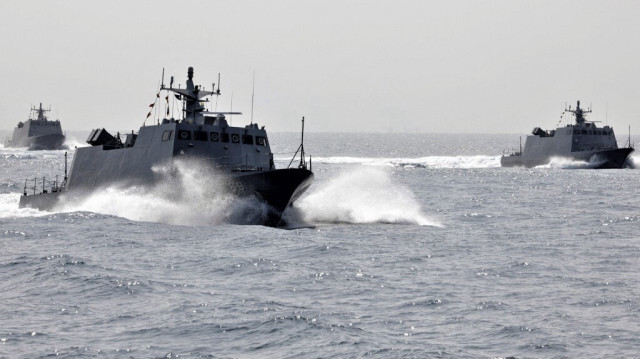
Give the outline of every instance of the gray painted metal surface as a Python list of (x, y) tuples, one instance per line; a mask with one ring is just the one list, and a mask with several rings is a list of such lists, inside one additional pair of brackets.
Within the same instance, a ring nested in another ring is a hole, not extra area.
[(575, 117), (575, 123), (549, 131), (545, 131), (537, 127), (526, 138), (524, 147), (507, 155), (501, 156), (501, 166), (506, 167), (532, 167), (549, 164), (552, 158), (557, 157), (567, 158), (571, 160), (589, 162), (593, 163), (595, 168), (622, 168), (629, 154), (633, 151), (633, 147), (618, 148), (617, 141), (613, 129), (609, 126), (599, 127), (593, 122), (586, 121), (585, 114), (592, 111), (581, 109), (579, 100), (575, 110), (568, 109), (564, 111), (572, 113)]
[(43, 109), (41, 102), (39, 108), (32, 107), (30, 118), (24, 122), (19, 122), (16, 128), (14, 128), (11, 139), (5, 140), (5, 147), (27, 147), (31, 150), (50, 150), (63, 149), (64, 145), (65, 137), (62, 131), (60, 121), (58, 120), (52, 121), (47, 118), (45, 114), (51, 110)]
[(154, 185), (161, 177), (157, 169), (161, 167), (171, 168), (177, 160), (196, 161), (196, 165), (208, 167), (224, 174), (229, 182), (229, 189), (239, 195), (252, 195), (268, 203), (272, 210), (265, 224), (277, 225), (284, 210), (307, 189), (313, 179), (313, 174), (305, 165), (298, 168), (276, 169), (265, 129), (254, 123), (241, 127), (230, 127), (225, 117), (228, 112), (208, 112), (202, 104), (204, 96), (220, 95), (220, 91), (204, 91), (192, 83), (193, 69), (189, 68), (186, 90), (164, 86), (160, 89), (176, 93), (183, 103), (183, 119), (164, 118), (159, 124), (141, 127), (137, 133), (113, 136), (103, 129), (92, 130), (87, 140), (91, 147), (77, 148), (74, 159), (65, 182), (57, 194), (25, 195), (21, 197), (20, 206), (44, 209), (51, 208), (60, 197), (92, 191), (108, 186)]

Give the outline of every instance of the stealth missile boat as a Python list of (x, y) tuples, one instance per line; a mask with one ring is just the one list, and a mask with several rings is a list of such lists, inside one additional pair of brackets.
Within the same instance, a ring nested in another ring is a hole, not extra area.
[(64, 149), (65, 136), (63, 134), (59, 120), (52, 121), (48, 119), (45, 113), (50, 111), (50, 109), (43, 109), (41, 102), (39, 108), (32, 107), (30, 116), (28, 120), (24, 122), (19, 122), (16, 128), (14, 128), (11, 139), (5, 140), (5, 147), (27, 147), (31, 150), (51, 150)]
[(623, 168), (628, 156), (634, 150), (629, 141), (628, 147), (618, 148), (616, 138), (613, 130), (610, 126), (598, 127), (595, 122), (586, 121), (585, 115), (592, 111), (581, 109), (579, 100), (574, 111), (570, 107), (564, 111), (575, 115), (575, 124), (569, 124), (565, 127), (559, 127), (555, 130), (545, 131), (538, 127), (534, 128), (532, 134), (527, 136), (523, 149), (521, 144), (519, 149), (501, 157), (501, 167), (525, 167), (529, 168), (550, 163), (552, 158), (557, 157), (565, 158), (575, 161), (581, 161), (591, 163), (590, 168)]
[[(171, 92), (182, 104), (183, 119), (164, 118), (153, 125), (142, 126), (137, 133), (128, 133), (123, 141), (119, 136), (113, 136), (104, 129), (96, 129), (91, 132), (86, 142), (92, 146), (77, 148), (69, 173), (65, 173), (64, 180), (61, 185), (56, 184), (38, 194), (25, 186), (24, 194), (20, 200), (20, 207), (30, 207), (45, 210), (53, 208), (60, 198), (79, 197), (88, 192), (113, 185), (124, 187), (134, 185), (152, 186), (160, 181), (162, 174), (154, 169), (184, 160), (191, 164), (213, 168), (229, 182), (228, 190), (241, 197), (252, 196), (267, 204), (269, 208), (268, 214), (260, 224), (275, 226), (280, 225), (282, 213), (311, 185), (314, 176), (311, 170), (311, 162), (306, 161), (302, 143), (298, 149), (300, 153), (300, 163), (296, 166), (283, 169), (276, 169), (266, 131), (255, 123), (240, 127), (230, 126), (224, 115), (239, 114), (239, 112), (209, 112), (203, 105), (209, 102), (209, 96), (220, 96), (219, 82), (217, 90), (213, 84), (212, 91), (206, 91), (200, 86), (193, 86), (193, 68), (189, 67), (186, 88), (173, 88), (173, 76), (169, 88), (163, 84), (157, 96), (163, 91)], [(169, 94), (167, 94), (167, 117), (169, 112)], [(30, 180), (34, 182), (34, 189), (39, 180)]]

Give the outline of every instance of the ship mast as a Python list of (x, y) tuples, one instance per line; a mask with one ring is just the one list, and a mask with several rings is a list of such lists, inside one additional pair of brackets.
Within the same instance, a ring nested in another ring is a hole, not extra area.
[(298, 167), (298, 168), (303, 169), (307, 169), (307, 164), (305, 156), (304, 147), (304, 117), (303, 115), (302, 120), (301, 142), (300, 144), (288, 166), (289, 169), (290, 167), (298, 153), (300, 153), (300, 161)]
[(586, 110), (580, 108), (580, 102), (578, 99), (577, 103), (576, 108), (575, 110), (571, 110), (571, 106), (569, 106), (569, 108), (564, 110), (564, 112), (569, 112), (574, 114), (575, 118), (576, 124), (581, 124), (587, 121), (586, 120), (584, 116), (584, 115), (588, 113), (591, 113), (592, 111), (590, 108)]
[(204, 124), (204, 117), (203, 113), (206, 109), (201, 103), (209, 100), (200, 100), (207, 96), (220, 94), (219, 89), (217, 92), (201, 90), (200, 86), (193, 83), (193, 76), (194, 72), (193, 67), (188, 67), (188, 78), (186, 82), (186, 89), (174, 88), (172, 87), (173, 83), (172, 81), (169, 88), (165, 87), (163, 83), (161, 86), (161, 90), (171, 91), (179, 94), (183, 102), (184, 121), (191, 123)]
[(32, 111), (37, 114), (36, 120), (41, 121), (46, 121), (47, 119), (46, 115), (45, 117), (45, 112), (47, 112), (51, 111), (51, 108), (47, 109), (43, 109), (42, 104), (41, 102), (39, 105), (39, 107), (40, 108), (32, 107)]
[(218, 82), (216, 90), (216, 83), (212, 84), (212, 91), (204, 91), (200, 85), (194, 85), (193, 80), (193, 67), (188, 67), (188, 77), (185, 89), (177, 88), (173, 88), (173, 75), (171, 79), (170, 87), (166, 87), (162, 82), (160, 89), (173, 92), (178, 94), (178, 98), (183, 102), (183, 121), (187, 123), (204, 125), (205, 115), (217, 115), (224, 118), (224, 115), (242, 115), (242, 112), (224, 111), (209, 111), (203, 106), (202, 102), (209, 102), (209, 99), (202, 99), (208, 96), (221, 96), (220, 85), (220, 73), (218, 76)]

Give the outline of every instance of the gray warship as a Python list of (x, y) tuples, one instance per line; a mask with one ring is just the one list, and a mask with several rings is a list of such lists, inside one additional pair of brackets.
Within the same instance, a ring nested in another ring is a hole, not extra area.
[(501, 167), (532, 167), (549, 164), (554, 157), (561, 157), (576, 161), (588, 162), (591, 168), (623, 168), (630, 153), (634, 150), (629, 140), (628, 147), (619, 148), (613, 130), (610, 126), (598, 127), (595, 122), (587, 121), (585, 115), (592, 111), (580, 108), (580, 100), (573, 111), (570, 107), (563, 112), (575, 115), (575, 124), (568, 124), (564, 127), (559, 127), (555, 130), (545, 131), (538, 127), (534, 128), (531, 135), (526, 136), (524, 149), (521, 144), (519, 149), (501, 157)]
[[(60, 184), (53, 182), (49, 189), (45, 189), (45, 179), (40, 179), (42, 183), (40, 193), (35, 192), (39, 179), (29, 180), (34, 183), (33, 190), (27, 188), (27, 181), (19, 204), (20, 208), (28, 207), (46, 210), (53, 209), (61, 198), (68, 200), (111, 185), (126, 186), (135, 185), (152, 186), (160, 181), (162, 175), (152, 169), (161, 166), (172, 165), (175, 161), (186, 160), (213, 168), (228, 181), (228, 190), (239, 196), (252, 196), (268, 205), (268, 215), (259, 224), (274, 226), (281, 225), (281, 215), (312, 183), (314, 176), (311, 170), (311, 159), (307, 163), (302, 140), (294, 159), (300, 153), (300, 162), (292, 167), (293, 158), (288, 168), (276, 169), (266, 131), (255, 123), (240, 127), (229, 126), (225, 115), (239, 115), (239, 112), (221, 112), (209, 111), (203, 106), (211, 97), (220, 95), (220, 80), (217, 89), (212, 85), (212, 91), (206, 91), (200, 86), (193, 83), (193, 68), (189, 67), (185, 88), (173, 88), (173, 75), (169, 87), (164, 86), (164, 73), (161, 87), (156, 97), (160, 99), (160, 92), (167, 91), (167, 117), (169, 92), (182, 103), (182, 119), (165, 118), (153, 124), (140, 127), (137, 133), (131, 132), (122, 137), (112, 135), (104, 129), (93, 129), (86, 140), (90, 146), (77, 148), (68, 174), (65, 155), (65, 175)], [(304, 117), (302, 125), (304, 135)]]
[(41, 102), (39, 108), (32, 107), (30, 116), (28, 120), (24, 122), (19, 122), (16, 128), (14, 128), (11, 139), (5, 140), (5, 147), (26, 147), (30, 150), (53, 150), (64, 149), (65, 136), (62, 131), (61, 125), (59, 120), (52, 121), (48, 119), (45, 113), (50, 111), (50, 109), (43, 109)]

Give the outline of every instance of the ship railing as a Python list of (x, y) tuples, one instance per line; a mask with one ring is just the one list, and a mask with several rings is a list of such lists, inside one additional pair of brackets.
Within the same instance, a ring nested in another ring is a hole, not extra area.
[(126, 137), (131, 134), (138, 135), (139, 131), (136, 131), (132, 130), (130, 131), (117, 131), (115, 137), (119, 138), (121, 141), (126, 140)]
[(521, 156), (522, 154), (520, 150), (519, 149), (509, 148), (505, 148), (504, 150), (503, 148), (503, 152), (502, 156)]
[(55, 180), (48, 180), (44, 177), (38, 179), (37, 177), (32, 180), (26, 178), (23, 190), (23, 196), (50, 193), (63, 192), (66, 182), (64, 179), (61, 183), (58, 177), (56, 174)]
[[(306, 155), (302, 155), (299, 162), (297, 166), (299, 168), (309, 169), (311, 172), (312, 168), (312, 157), (310, 154), (308, 157), (308, 162), (307, 159), (306, 161), (307, 157)], [(287, 168), (291, 168), (291, 167), (293, 163), (293, 159), (292, 159), (287, 167)]]

